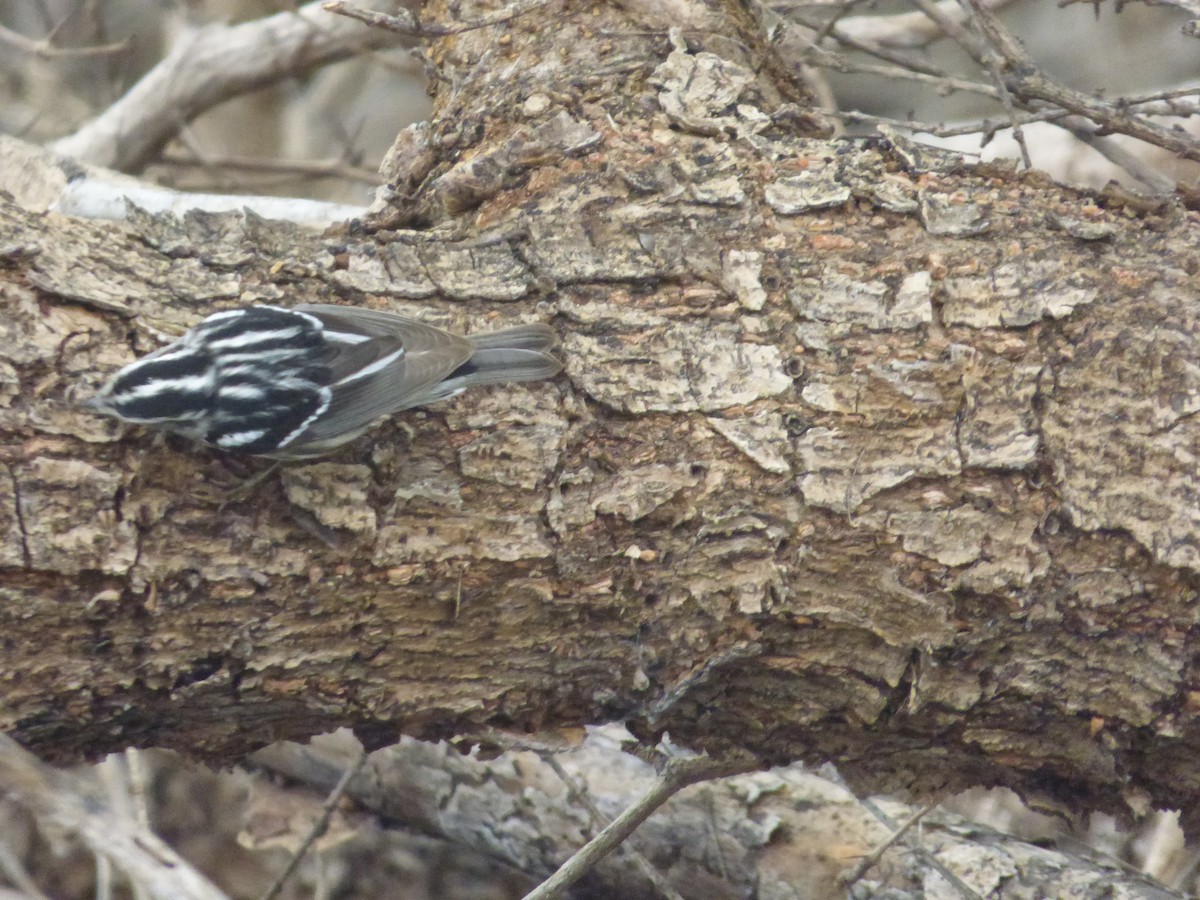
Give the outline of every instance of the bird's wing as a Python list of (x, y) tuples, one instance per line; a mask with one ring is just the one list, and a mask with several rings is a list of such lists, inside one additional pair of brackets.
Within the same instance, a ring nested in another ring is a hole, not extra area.
[(293, 443), (293, 447), (328, 440), (341, 434), (357, 432), (378, 418), (417, 404), (430, 388), (469, 359), (474, 349), (471, 341), (409, 317), (373, 310), (331, 305), (300, 305), (294, 309), (318, 318), (323, 326), (329, 354), (327, 362), (331, 372), (331, 400), (326, 412), (315, 420)]

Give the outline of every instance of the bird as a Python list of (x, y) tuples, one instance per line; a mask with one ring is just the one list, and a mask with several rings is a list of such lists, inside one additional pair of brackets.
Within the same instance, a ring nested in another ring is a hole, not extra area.
[(283, 460), (308, 459), (328, 455), (363, 433), (374, 421), (397, 412), (447, 399), (472, 386), (553, 378), (564, 368), (551, 352), (557, 344), (556, 332), (545, 323), (524, 324), (498, 331), (461, 336), (405, 315), (357, 307), (327, 304), (304, 304), (289, 308), (255, 305), (215, 312), (167, 345), (118, 370), (83, 406), (89, 411), (136, 424), (161, 428), (224, 451)]

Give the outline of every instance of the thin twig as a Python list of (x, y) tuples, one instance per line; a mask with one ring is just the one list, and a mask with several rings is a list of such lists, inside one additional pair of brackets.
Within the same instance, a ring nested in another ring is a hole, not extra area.
[(930, 0), (908, 0), (913, 5), (942, 31), (945, 35), (953, 40), (974, 60), (981, 66), (985, 66), (986, 48), (980, 44), (967, 28), (965, 22), (950, 14), (949, 10)]
[(630, 806), (597, 835), (574, 854), (549, 878), (527, 895), (524, 900), (554, 900), (563, 896), (568, 888), (585, 874), (629, 836), (636, 828), (675, 794), (685, 787), (702, 781), (751, 771), (755, 767), (742, 762), (732, 764), (704, 757), (685, 759), (673, 759), (668, 762), (661, 776), (643, 797)]
[[(893, 64), (908, 71), (922, 72), (935, 77), (945, 77), (947, 73), (931, 64), (885, 47), (862, 41), (839, 27), (832, 32), (829, 38), (843, 47), (854, 50)], [(805, 17), (793, 16), (791, 21), (797, 23), (803, 27), (815, 31), (819, 29), (819, 24)], [(817, 47), (815, 43), (809, 52), (833, 53), (832, 48)]]
[[(915, 853), (929, 866), (933, 868), (968, 900), (983, 900), (980, 894), (972, 888), (922, 846), (918, 845), (913, 848)], [(862, 799), (858, 801), (883, 824), (894, 831), (899, 831), (900, 827), (870, 799)], [(842, 786), (846, 787), (843, 781)]]
[(861, 879), (870, 869), (876, 865), (885, 852), (897, 842), (914, 826), (938, 805), (934, 803), (925, 806), (914, 813), (892, 832), (890, 836), (862, 858), (854, 867), (841, 873), (837, 880), (840, 886), (848, 887)]
[(706, 823), (709, 828), (709, 836), (715, 852), (718, 868), (721, 876), (726, 882), (730, 881), (730, 872), (720, 840), (720, 831), (716, 819), (716, 809), (713, 794), (707, 787), (703, 789), (706, 809)]
[[(586, 784), (581, 783), (567, 773), (558, 760), (555, 754), (542, 752), (537, 755), (551, 768), (566, 787), (570, 799), (581, 804), (587, 811), (594, 830), (603, 829), (604, 816), (596, 805)], [(661, 874), (632, 843), (625, 843), (618, 848), (618, 852), (622, 852), (628, 855), (644, 876), (666, 900), (684, 900), (668, 883)]]
[[(1000, 119), (984, 119), (953, 125), (925, 122), (909, 119), (898, 119), (864, 113), (854, 110), (830, 111), (829, 115), (839, 117), (848, 123), (885, 124), (915, 132), (923, 132), (942, 137), (953, 137), (979, 133), (989, 136), (1011, 126), (1008, 121)], [(1146, 107), (1145, 112), (1150, 115), (1172, 115), (1182, 117), (1200, 115), (1200, 107), (1191, 109), (1184, 107), (1171, 108), (1167, 106), (1156, 108), (1153, 104), (1168, 103), (1175, 98), (1200, 93), (1200, 88), (1191, 87), (1184, 89), (1174, 89), (1146, 95), (1123, 98), (1122, 102), (1125, 107)], [(1052, 123), (1069, 118), (1073, 115), (1068, 109), (1047, 106), (1041, 109), (1018, 116), (1022, 125), (1044, 122)]]
[(824, 52), (809, 61), (812, 65), (832, 69), (843, 74), (869, 74), (889, 79), (906, 80), (934, 85), (940, 89), (981, 94), (992, 99), (999, 99), (1000, 94), (997, 88), (978, 82), (947, 75), (933, 75), (896, 66), (882, 66), (853, 62), (838, 54)]
[(368, 758), (368, 754), (364, 750), (351, 765), (347, 768), (322, 805), (320, 814), (302, 843), (293, 855), (286, 867), (264, 893), (259, 900), (274, 900), (288, 880), (295, 872), (316, 841), (326, 832), (336, 806), (348, 788), (351, 782), (361, 771)]
[[(990, 49), (983, 55), (983, 63), (991, 76), (999, 94), (999, 99), (1009, 120), (1014, 139), (1019, 147), (1023, 164), (1027, 170), (1032, 170), (1033, 164), (1017, 114), (1015, 105), (1004, 76), (1003, 65), (1011, 62), (997, 49)], [(978, 0), (959, 0), (964, 11), (980, 17), (991, 15), (990, 11), (985, 11)]]
[[(1193, 16), (1200, 14), (1200, 7), (1195, 0), (1143, 0), (1144, 5), (1174, 8)], [(1082, 3), (1086, 3), (1098, 17), (1099, 12), (1097, 0), (1058, 0), (1057, 5), (1061, 7)], [(1123, 4), (1117, 4), (1118, 14)]]
[[(1032, 169), (1032, 161), (1023, 135), (1014, 104), (1001, 69), (1001, 55), (997, 50), (978, 40), (965, 25), (932, 0), (909, 0), (990, 74), (997, 97), (1003, 108), (1021, 152), (1022, 159), (1027, 169)], [(979, 6), (967, 6), (968, 1), (974, 4), (974, 0), (958, 0), (968, 22), (973, 11), (978, 12)]]
[(118, 42), (88, 47), (70, 48), (54, 47), (48, 38), (33, 40), (0, 24), (0, 44), (19, 52), (45, 59), (76, 58), (115, 54), (127, 50), (130, 46), (129, 38)]
[[(921, 49), (946, 36), (944, 30), (922, 12), (890, 15), (854, 17), (844, 20), (840, 30), (860, 41), (871, 45), (896, 49)], [(960, 10), (955, 0), (941, 0), (936, 6), (951, 19), (965, 21), (966, 17)], [(1011, 4), (1017, 0), (983, 0), (990, 8), (999, 9)]]
[(178, 167), (209, 167), (226, 171), (231, 169), (272, 174), (340, 178), (377, 186), (384, 182), (377, 171), (349, 164), (341, 160), (279, 160), (257, 157), (235, 156), (213, 156), (167, 152), (154, 162), (159, 165)]
[[(112, 754), (96, 767), (96, 771), (105, 787), (114, 812), (135, 822), (138, 828), (150, 833), (151, 827), (148, 803), (147, 776), (141, 751), (135, 748), (128, 748), (123, 755)], [(114, 878), (110, 861), (102, 856), (96, 856), (97, 879), (96, 900), (111, 900), (114, 893)], [(139, 883), (134, 880), (131, 884), (134, 900), (148, 900), (149, 892)]]
[(1026, 104), (1042, 101), (1090, 119), (1107, 132), (1122, 133), (1168, 150), (1188, 159), (1200, 161), (1200, 142), (1186, 133), (1157, 125), (1138, 115), (1130, 115), (1127, 111), (1127, 104), (1102, 100), (1071, 89), (1048, 78), (1039, 70), (1019, 42), (994, 14), (977, 4), (977, 0), (960, 0), (972, 3), (976, 13), (975, 24), (994, 50), (1001, 54), (1007, 74), (1006, 87), (1016, 97)]
[[(908, 50), (920, 50), (946, 37), (946, 32), (923, 12), (841, 17), (837, 27), (829, 36), (846, 45), (865, 52)], [(801, 10), (812, 8), (813, 4), (807, 3), (788, 4), (774, 3), (770, 7), (778, 14), (814, 30), (821, 27), (801, 14)], [(940, 0), (936, 5), (944, 15), (956, 21), (966, 21), (956, 0)], [(990, 8), (1001, 9), (1019, 0), (983, 0)]]
[(1176, 189), (1176, 181), (1153, 167), (1136, 154), (1107, 138), (1097, 134), (1094, 126), (1072, 117), (1058, 125), (1068, 131), (1080, 142), (1090, 147), (1110, 162), (1119, 167), (1157, 194), (1169, 194)]
[(326, 11), (360, 21), (369, 26), (413, 37), (441, 37), (459, 34), (505, 23), (529, 12), (549, 4), (550, 0), (515, 0), (495, 12), (469, 22), (463, 22), (450, 25), (422, 24), (413, 12), (401, 9), (394, 14), (381, 13), (352, 6), (341, 0), (328, 0), (322, 6)]
[(853, 7), (865, 0), (844, 0), (829, 18), (818, 27), (811, 39), (814, 47), (821, 45), (834, 31), (841, 20), (845, 18)]

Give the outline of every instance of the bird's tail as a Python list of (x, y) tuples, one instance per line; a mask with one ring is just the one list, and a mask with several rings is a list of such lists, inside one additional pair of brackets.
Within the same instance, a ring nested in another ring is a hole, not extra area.
[(543, 323), (534, 323), (509, 328), (493, 332), (469, 335), (468, 338), (479, 351), (495, 349), (514, 349), (540, 351), (549, 351), (557, 345), (557, 335), (553, 328)]
[(482, 334), (469, 335), (469, 339), (476, 348), (470, 359), (456, 369), (430, 390), (431, 397), (422, 403), (449, 398), (470, 386), (512, 382), (539, 380), (553, 377), (564, 368), (561, 361), (550, 352), (557, 344), (557, 337), (553, 328), (541, 323), (535, 323)]

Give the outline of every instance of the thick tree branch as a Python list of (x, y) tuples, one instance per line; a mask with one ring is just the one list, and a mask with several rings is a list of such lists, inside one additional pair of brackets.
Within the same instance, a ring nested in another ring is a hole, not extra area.
[[(0, 503), (6, 703), (0, 722), (31, 746), (68, 756), (131, 744), (167, 744), (227, 759), (265, 741), (352, 725), (373, 745), (494, 725), (529, 728), (621, 719), (650, 742), (662, 734), (713, 754), (748, 749), (765, 761), (834, 759), (855, 786), (935, 795), (959, 785), (1001, 783), (1107, 809), (1137, 798), (1197, 808), (1196, 601), (1200, 581), (1199, 324), (1193, 308), (1200, 251), (1194, 215), (1168, 206), (1140, 220), (1085, 195), (893, 143), (814, 140), (771, 64), (773, 49), (737, 3), (693, 10), (710, 27), (667, 34), (613, 4), (564, 4), (509, 22), (506, 43), (480, 28), (431, 47), (442, 73), (411, 189), (423, 229), (306, 236), (250, 217), (135, 218), (121, 226), (34, 215), (0, 201), (3, 309)], [(108, 373), (223, 305), (335, 301), (417, 312), (456, 330), (541, 318), (559, 329), (568, 373), (555, 383), (476, 392), (384, 424), (331, 460), (288, 468), (231, 503), (225, 462), (143, 432), (118, 433), (70, 405)], [(483, 10), (457, 3), (454, 20), (474, 21)]]

